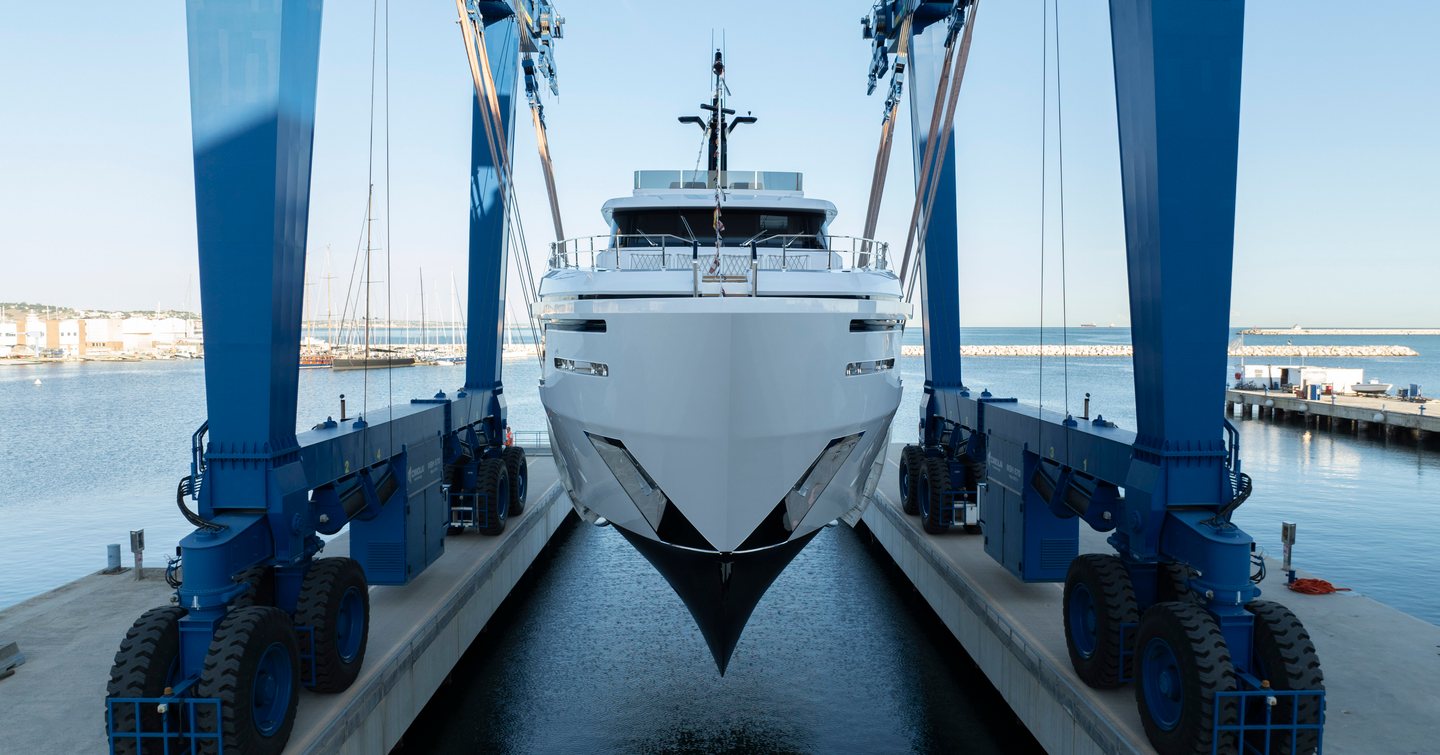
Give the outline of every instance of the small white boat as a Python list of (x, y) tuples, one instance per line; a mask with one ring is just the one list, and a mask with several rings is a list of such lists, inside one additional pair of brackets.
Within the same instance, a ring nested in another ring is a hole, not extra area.
[(1388, 394), (1393, 386), (1387, 383), (1381, 383), (1377, 380), (1373, 379), (1365, 383), (1358, 383), (1351, 386), (1351, 389), (1354, 393), (1362, 395), (1373, 395), (1375, 396)]

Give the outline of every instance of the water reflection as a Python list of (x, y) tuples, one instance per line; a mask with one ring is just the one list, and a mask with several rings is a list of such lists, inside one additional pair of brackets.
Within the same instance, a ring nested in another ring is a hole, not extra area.
[(845, 526), (823, 531), (778, 579), (755, 612), (725, 677), (718, 676), (693, 621), (662, 579), (612, 530), (577, 524), (556, 541), (453, 673), (454, 681), (407, 732), (404, 752), (934, 752), (1014, 753), (1027, 751), (1036, 745), (949, 634), (886, 559)]

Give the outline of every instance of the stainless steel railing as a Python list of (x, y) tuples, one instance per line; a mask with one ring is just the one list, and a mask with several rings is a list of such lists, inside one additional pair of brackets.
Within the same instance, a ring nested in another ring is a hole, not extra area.
[(713, 245), (668, 234), (612, 234), (579, 237), (551, 243), (549, 269), (577, 269), (615, 271), (659, 271), (692, 269), (697, 260), (704, 275), (749, 276), (753, 259), (755, 269), (766, 271), (820, 271), (843, 272), (856, 271), (877, 272), (890, 270), (889, 243), (859, 237), (822, 234), (793, 234), (775, 235), (722, 246), (718, 252)]

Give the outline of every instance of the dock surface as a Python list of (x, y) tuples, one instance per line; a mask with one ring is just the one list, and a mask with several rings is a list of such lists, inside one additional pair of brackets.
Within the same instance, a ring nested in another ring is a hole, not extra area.
[[(510, 520), (502, 536), (488, 537), (472, 533), (446, 538), (445, 554), (407, 587), (374, 586), (370, 588), (371, 622), (365, 662), (358, 680), (344, 693), (323, 696), (303, 690), (287, 753), (388, 753), (571, 511), (569, 501), (557, 481), (553, 459), (532, 457), (529, 462), (531, 496), (523, 514)], [(0, 611), (0, 640), (18, 642), (28, 661), (0, 683), (0, 753), (107, 753), (104, 720), (106, 686), (114, 655), (131, 623), (148, 608), (168, 604), (171, 591), (156, 568), (139, 582), (130, 569), (118, 575), (95, 574)], [(348, 554), (348, 536), (342, 535), (326, 544), (323, 557)]]
[[(1022, 584), (983, 551), (983, 535), (955, 533), (925, 535), (918, 517), (905, 515), (894, 500), (901, 445), (891, 446), (883, 477), (862, 520), (1048, 753), (1153, 753), (1143, 729), (1131, 685), (1115, 690), (1094, 690), (1083, 683), (1074, 672), (1066, 650), (1061, 609), (1063, 585), (1052, 583)], [(1353, 592), (1311, 597), (1285, 590), (1283, 573), (1273, 562), (1262, 588), (1264, 598), (1285, 604), (1299, 616), (1315, 642), (1326, 681), (1327, 715), (1323, 744), (1328, 753), (1435, 753), (1440, 717), (1440, 628)], [(1081, 526), (1081, 551), (1112, 552), (1101, 535)]]
[[(1247, 417), (1258, 413), (1262, 416), (1274, 416), (1274, 410), (1279, 410), (1283, 416), (1303, 416), (1330, 423), (1332, 429), (1355, 431), (1372, 425), (1386, 430), (1407, 429), (1416, 432), (1422, 437), (1429, 433), (1440, 432), (1440, 400), (1407, 401), (1394, 396), (1375, 397), (1354, 395), (1324, 396), (1318, 400), (1303, 399), (1286, 391), (1273, 391), (1228, 389), (1226, 395), (1227, 409)], [(1340, 425), (1332, 424), (1338, 420)]]

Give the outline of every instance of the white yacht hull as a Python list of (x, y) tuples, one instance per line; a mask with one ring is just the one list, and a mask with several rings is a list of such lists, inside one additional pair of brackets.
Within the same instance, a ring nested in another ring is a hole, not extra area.
[[(713, 297), (560, 302), (545, 305), (546, 318), (605, 324), (605, 332), (548, 329), (542, 400), (547, 413), (553, 450), (572, 501), (584, 517), (601, 516), (639, 537), (665, 542), (664, 506), (676, 507), (704, 540), (673, 543), (723, 553), (754, 549), (802, 537), (866, 503), (866, 483), (884, 447), (889, 425), (900, 400), (899, 329), (852, 333), (851, 322), (903, 318), (901, 303), (854, 300)], [(638, 484), (625, 485), (632, 464), (642, 470)], [(582, 363), (581, 372), (556, 367), (556, 360)], [(604, 377), (586, 372), (583, 363), (604, 365)], [(780, 520), (786, 531), (778, 532), (766, 518)]]
[(540, 392), (561, 477), (580, 516), (592, 522), (603, 516), (665, 577), (693, 614), (722, 675), (752, 610), (784, 567), (825, 524), (864, 506), (883, 461), (889, 427), (901, 396), (898, 359), (904, 307), (899, 301), (786, 297), (676, 297), (561, 301), (544, 303), (547, 332), (544, 377)]

